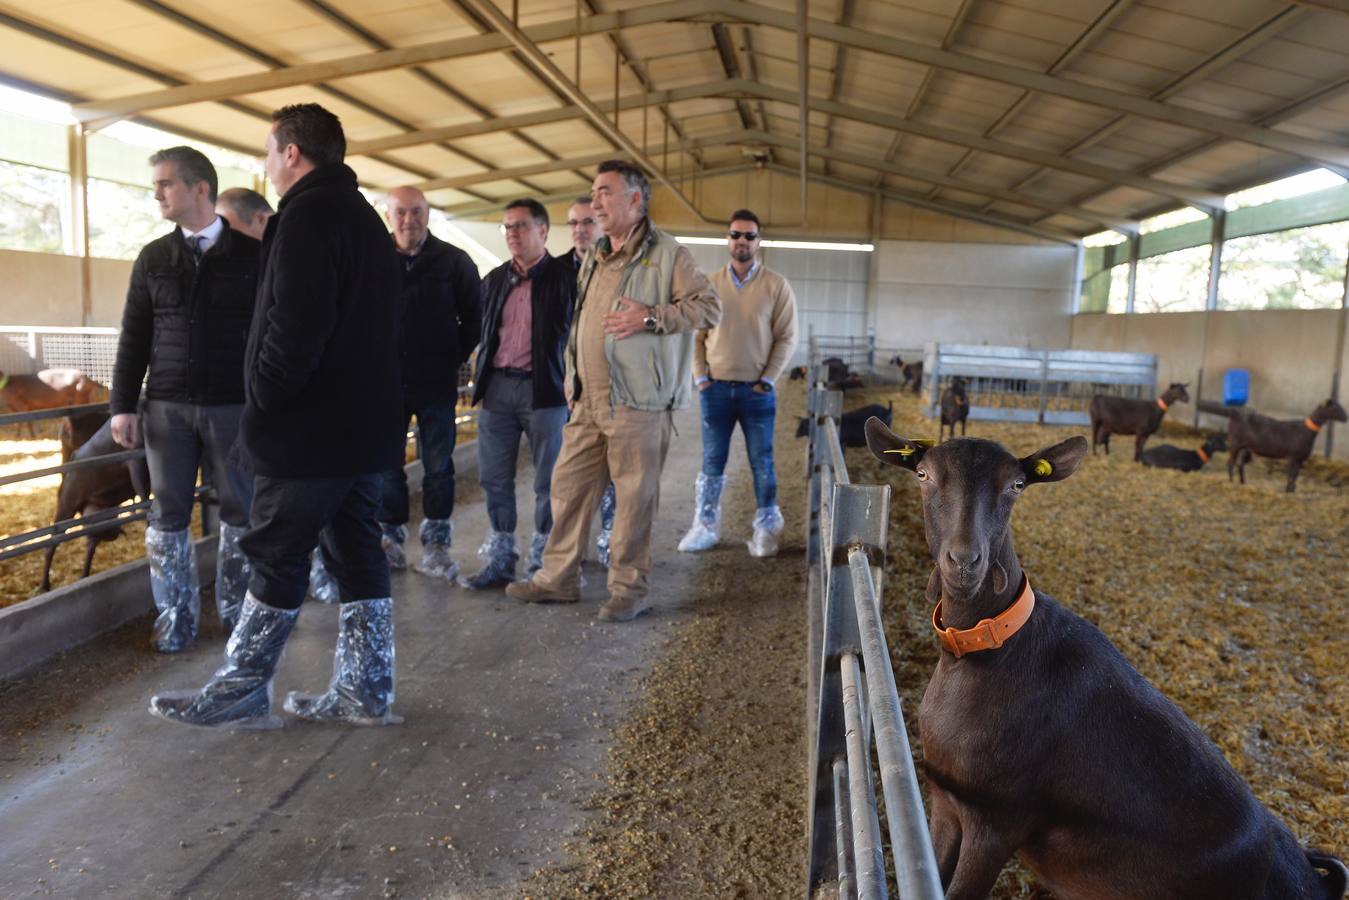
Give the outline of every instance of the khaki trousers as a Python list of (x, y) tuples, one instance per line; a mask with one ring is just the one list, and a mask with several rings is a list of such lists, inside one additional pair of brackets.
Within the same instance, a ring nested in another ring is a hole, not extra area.
[(553, 471), (551, 494), (553, 525), (543, 556), (541, 569), (534, 577), (535, 584), (545, 589), (574, 596), (579, 590), (580, 565), (590, 539), (590, 524), (610, 480), (615, 485), (616, 507), (612, 536), (608, 588), (611, 596), (642, 598), (649, 592), (651, 530), (658, 512), (661, 474), (671, 442), (672, 418), (670, 411), (650, 412), (621, 407), (596, 409), (584, 402), (577, 405), (569, 422), (563, 427), (562, 446)]

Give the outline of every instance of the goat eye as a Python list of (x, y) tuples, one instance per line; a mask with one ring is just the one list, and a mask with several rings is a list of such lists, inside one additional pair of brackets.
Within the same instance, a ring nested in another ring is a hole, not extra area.
[(915, 469), (915, 473), (917, 477), (920, 481), (928, 481), (928, 474), (926, 470), (920, 469)]
[(1022, 492), (1026, 485), (1025, 481), (1022, 479), (1017, 479), (1012, 484), (1012, 488), (1013, 492), (1018, 493)]

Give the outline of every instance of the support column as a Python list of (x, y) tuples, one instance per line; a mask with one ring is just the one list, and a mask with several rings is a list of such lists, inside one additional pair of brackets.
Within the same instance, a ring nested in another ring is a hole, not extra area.
[(1225, 229), (1226, 211), (1217, 210), (1211, 213), (1211, 247), (1210, 264), (1206, 300), (1201, 329), (1200, 355), (1195, 394), (1195, 406), (1193, 416), (1193, 427), (1199, 428), (1199, 401), (1202, 397), (1205, 381), (1207, 341), (1212, 312), (1218, 309), (1219, 290)]
[(87, 135), (83, 124), (68, 125), (68, 166), (71, 194), (68, 242), (69, 252), (81, 259), (80, 295), (81, 325), (88, 326), (92, 323), (92, 281), (89, 251), (88, 200)]

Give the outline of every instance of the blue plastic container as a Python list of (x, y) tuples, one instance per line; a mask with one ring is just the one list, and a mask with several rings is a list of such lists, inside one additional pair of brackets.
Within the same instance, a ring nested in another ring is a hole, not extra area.
[(1226, 370), (1223, 381), (1223, 403), (1227, 406), (1242, 406), (1246, 404), (1249, 394), (1250, 375), (1248, 370), (1239, 368)]

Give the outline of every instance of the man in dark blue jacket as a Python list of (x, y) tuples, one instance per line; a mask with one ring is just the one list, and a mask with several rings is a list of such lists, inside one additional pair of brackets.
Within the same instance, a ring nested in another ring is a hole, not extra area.
[(281, 721), (270, 713), (271, 680), (307, 589), (310, 549), (317, 543), (340, 588), (341, 612), (332, 681), (325, 695), (290, 694), (285, 709), (308, 720), (384, 725), (398, 720), (392, 715), (394, 646), (390, 580), (376, 519), (381, 473), (401, 462), (405, 438), (398, 360), (397, 317), (388, 315), (387, 299), (398, 294), (401, 278), (398, 261), (380, 217), (359, 192), (354, 171), (344, 165), (345, 139), (337, 117), (314, 103), (277, 109), (267, 141), (266, 172), (281, 197), (278, 212), (268, 223), (262, 245), (262, 268), (246, 358), (242, 442), (256, 473), (250, 528), (240, 543), (255, 567), (238, 624), (227, 645), (225, 663), (199, 692), (161, 694), (151, 699), (152, 714), (196, 726), (275, 727)]
[[(181, 146), (161, 150), (150, 157), (155, 195), (164, 217), (178, 226), (146, 246), (135, 261), (123, 315), (110, 398), (113, 439), (128, 448), (140, 445), (142, 425), (153, 498), (145, 539), (153, 599), (158, 611), (152, 643), (160, 652), (179, 652), (197, 636), (200, 610), (199, 584), (189, 526), (199, 467), (208, 469), (220, 504), (220, 533), (215, 598), (222, 625), (232, 631), (251, 572), (238, 543), (247, 526), (252, 492), (250, 475), (228, 458), (238, 432), (244, 398), (243, 361), (257, 281), (259, 242), (234, 230), (214, 212), (218, 178), (211, 161), (198, 150)], [(138, 414), (142, 382), (149, 370), (141, 419)]]
[[(476, 267), (467, 253), (429, 233), (429, 206), (421, 190), (406, 186), (389, 192), (386, 214), (403, 269), (401, 300), (401, 366), (406, 422), (416, 415), (424, 474), (422, 486), (423, 520), (418, 531), (422, 554), (418, 570), (427, 575), (455, 580), (459, 569), (450, 554), (455, 490), (453, 452), (455, 447), (459, 368), (467, 361), (478, 341), (481, 315), (481, 284)], [(385, 552), (392, 568), (404, 568), (409, 503), (406, 474), (401, 464), (385, 473), (379, 515)]]
[(533, 199), (509, 202), (502, 219), (511, 260), (489, 273), (483, 287), (484, 316), (473, 400), (481, 405), (477, 424), (480, 480), (485, 496), (491, 531), (480, 552), (486, 559), (486, 565), (463, 583), (473, 589), (500, 588), (514, 580), (519, 556), (516, 541), (515, 473), (521, 437), (528, 439), (535, 469), (534, 525), (528, 570), (531, 575), (538, 568), (552, 523), (550, 502), (552, 470), (560, 449), (567, 410), (564, 392), (564, 354), (575, 302), (576, 278), (570, 257), (551, 257), (545, 247), (549, 225), (547, 209)]

